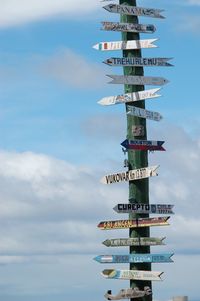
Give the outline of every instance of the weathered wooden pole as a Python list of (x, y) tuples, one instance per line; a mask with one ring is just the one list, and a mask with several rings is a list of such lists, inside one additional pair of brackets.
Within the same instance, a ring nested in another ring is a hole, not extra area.
[[(145, 179), (129, 182), (129, 202), (137, 202), (147, 204), (149, 204), (149, 179)], [(145, 119), (127, 115), (127, 139), (137, 139), (146, 140), (147, 138), (146, 120)], [(134, 151), (128, 150), (128, 154), (129, 170), (148, 166), (148, 155), (147, 151)], [(131, 238), (138, 237), (149, 237), (150, 233), (149, 226), (141, 229), (130, 229), (129, 235)], [(144, 75), (143, 67), (124, 67), (124, 75)], [(131, 280), (129, 285), (133, 288), (137, 286), (142, 290), (146, 286), (151, 287), (151, 281), (137, 281)], [(122, 41), (133, 40), (139, 40), (141, 36), (137, 33), (126, 32), (122, 34)], [(123, 50), (123, 57), (142, 57), (141, 49), (137, 50)], [(130, 265), (130, 269), (139, 270), (151, 270), (151, 264), (147, 263), (131, 264)], [(144, 86), (132, 85), (124, 85), (124, 92), (127, 93), (135, 92), (144, 90)], [(138, 247), (130, 247), (130, 253), (150, 253), (150, 247), (143, 246)], [(138, 23), (138, 17), (127, 15), (121, 15), (121, 22), (128, 23)], [(134, 126), (141, 126), (143, 129), (143, 135), (136, 138), (133, 133)], [(119, 4), (135, 6), (137, 5), (136, 0), (119, 0)], [(145, 101), (140, 101), (135, 103), (133, 105), (141, 108), (145, 108)], [(131, 219), (141, 217), (148, 217), (148, 215), (130, 214), (129, 218)], [(139, 300), (152, 301), (152, 295), (141, 298)]]

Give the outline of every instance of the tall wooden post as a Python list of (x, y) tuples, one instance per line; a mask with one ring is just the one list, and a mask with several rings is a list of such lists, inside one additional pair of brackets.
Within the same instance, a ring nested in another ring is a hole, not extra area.
[[(136, 202), (140, 203), (149, 204), (149, 182), (148, 178), (140, 180), (129, 182), (129, 202)], [(127, 139), (137, 139), (146, 140), (147, 138), (146, 120), (145, 119), (127, 115)], [(148, 155), (147, 151), (130, 151), (129, 149), (128, 154), (129, 170), (134, 169), (140, 168), (148, 166)], [(131, 238), (138, 237), (150, 237), (150, 231), (148, 227), (144, 227), (146, 228), (130, 229), (129, 235)], [(143, 67), (124, 67), (124, 75), (144, 75)], [(141, 36), (137, 33), (126, 32), (122, 34), (122, 41), (133, 40), (139, 40)], [(135, 264), (130, 264), (130, 269), (137, 270), (151, 270), (151, 264), (147, 263)], [(123, 57), (142, 57), (141, 50), (123, 50)], [(127, 93), (135, 92), (144, 90), (144, 86), (130, 85), (124, 85), (124, 92)], [(132, 288), (136, 286), (143, 290), (144, 286), (148, 286), (151, 287), (151, 281), (137, 281), (131, 280), (130, 285)], [(150, 247), (143, 246), (138, 247), (130, 247), (130, 253), (150, 253)], [(121, 15), (121, 22), (128, 23), (138, 23), (138, 17), (126, 15)], [(138, 125), (143, 127), (144, 131), (142, 136), (136, 138), (133, 133), (133, 127)], [(123, 4), (135, 6), (137, 5), (136, 0), (119, 0), (119, 4)], [(135, 102), (134, 105), (141, 108), (145, 108), (145, 101)], [(141, 217), (148, 217), (148, 215), (130, 214), (129, 218), (131, 219)], [(141, 298), (139, 300), (152, 301), (152, 295)]]

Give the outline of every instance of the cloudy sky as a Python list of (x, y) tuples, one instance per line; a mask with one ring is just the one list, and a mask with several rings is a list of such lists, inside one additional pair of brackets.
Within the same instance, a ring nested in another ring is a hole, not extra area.
[[(95, 226), (102, 220), (119, 218), (111, 208), (119, 202), (127, 202), (128, 194), (128, 184), (105, 186), (98, 181), (102, 176), (111, 172), (123, 171), (124, 156), (119, 145), (126, 138), (126, 118), (123, 106), (103, 107), (96, 103), (103, 97), (123, 93), (123, 86), (107, 85), (109, 80), (104, 74), (120, 74), (121, 70), (113, 69), (100, 63), (114, 53), (101, 53), (92, 49), (92, 45), (100, 41), (119, 40), (121, 34), (100, 31), (100, 21), (118, 20), (118, 16), (112, 15), (102, 9), (102, 2), (91, 0), (0, 0), (0, 218), (0, 301), (79, 301), (102, 300), (106, 290), (112, 289), (115, 294), (119, 289), (128, 287), (128, 282), (101, 279), (100, 271), (106, 267), (94, 262), (92, 258), (99, 254), (112, 253), (100, 243), (108, 237), (127, 237), (128, 231), (102, 232)], [(149, 154), (150, 164), (160, 164), (159, 177), (150, 180), (150, 199), (152, 203), (171, 203), (175, 205), (176, 215), (171, 218), (169, 227), (152, 229), (152, 236), (167, 236), (165, 247), (154, 247), (151, 252), (175, 252), (174, 264), (153, 265), (153, 270), (164, 271), (163, 282), (154, 284), (154, 301), (169, 301), (175, 295), (188, 295), (190, 301), (199, 301), (200, 237), (200, 222), (199, 218), (200, 202), (199, 184), (200, 180), (200, 120), (199, 116), (200, 106), (199, 94), (200, 42), (200, 0), (152, 1), (138, 0), (138, 5), (165, 9), (166, 20), (141, 18), (141, 23), (154, 23), (158, 30), (152, 35), (141, 35), (142, 38), (160, 38), (157, 42), (158, 48), (143, 50), (143, 56), (174, 57), (174, 68), (150, 68), (145, 70), (146, 75), (166, 77), (171, 82), (161, 90), (162, 97), (146, 101), (148, 109), (158, 111), (165, 117), (160, 123), (148, 121), (148, 139), (165, 140), (166, 153)], [(120, 249), (121, 253), (127, 254), (128, 250)], [(117, 266), (125, 269), (129, 266)]]

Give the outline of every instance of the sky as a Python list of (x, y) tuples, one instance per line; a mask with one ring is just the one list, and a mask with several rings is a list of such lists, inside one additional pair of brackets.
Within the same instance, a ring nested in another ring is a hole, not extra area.
[[(0, 0), (0, 219), (0, 301), (89, 301), (93, 299), (100, 301), (107, 290), (112, 289), (115, 294), (122, 288), (127, 288), (129, 282), (103, 279), (100, 273), (106, 266), (93, 262), (93, 257), (102, 254), (121, 253), (126, 254), (129, 249), (109, 250), (100, 243), (107, 238), (127, 237), (128, 231), (124, 230), (105, 232), (97, 229), (97, 224), (103, 220), (120, 219), (112, 209), (119, 202), (124, 203), (128, 202), (128, 183), (105, 186), (100, 183), (100, 178), (107, 174), (124, 170), (123, 163), (125, 157), (121, 150), (120, 144), (126, 137), (126, 118), (124, 105), (105, 107), (96, 104), (103, 97), (123, 93), (123, 85), (108, 85), (106, 74), (121, 74), (123, 70), (107, 66), (101, 62), (114, 55), (120, 57), (120, 52), (98, 52), (91, 47), (98, 42), (120, 40), (120, 33), (101, 31), (100, 21), (117, 21), (119, 17), (102, 9), (103, 3), (93, 0), (28, 0)], [(200, 142), (199, 60), (200, 46), (200, 0), (152, 1), (138, 0), (138, 6), (164, 9), (166, 18), (162, 20), (140, 17), (140, 23), (156, 25), (157, 31), (153, 34), (142, 34), (141, 39), (158, 38), (157, 48), (142, 50), (143, 57), (173, 57), (174, 68), (145, 68), (145, 75), (165, 77), (171, 82), (161, 89), (162, 97), (145, 101), (147, 109), (160, 112), (164, 118), (161, 122), (148, 121), (148, 139), (165, 140), (166, 152), (149, 154), (149, 165), (160, 165), (158, 177), (150, 179), (150, 203), (170, 203), (175, 205), (174, 209), (176, 213), (170, 220), (170, 227), (155, 227), (151, 232), (151, 236), (166, 236), (166, 246), (152, 248), (152, 252), (174, 252), (174, 264), (153, 264), (153, 270), (164, 272), (163, 281), (154, 284), (154, 301), (170, 301), (173, 296), (182, 295), (189, 296), (189, 301), (199, 301), (200, 237), (200, 222), (199, 218), (200, 202), (199, 182)], [(118, 264), (117, 268), (129, 268)]]

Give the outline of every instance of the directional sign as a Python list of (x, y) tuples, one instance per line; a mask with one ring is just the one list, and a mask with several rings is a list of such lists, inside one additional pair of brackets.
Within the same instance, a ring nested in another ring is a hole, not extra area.
[(111, 300), (131, 299), (135, 298), (139, 298), (143, 297), (147, 295), (147, 296), (152, 294), (152, 291), (150, 287), (146, 286), (145, 286), (143, 290), (139, 290), (139, 288), (138, 287), (125, 289), (121, 289), (117, 295), (112, 295), (112, 291), (111, 290), (107, 291), (107, 292), (104, 296), (106, 299)]
[(124, 14), (125, 15), (144, 16), (164, 19), (164, 16), (163, 16), (159, 13), (165, 10), (147, 8), (131, 6), (124, 5), (110, 4), (103, 7), (103, 8), (112, 13)]
[(159, 39), (146, 39), (144, 40), (135, 40), (121, 41), (103, 42), (98, 43), (93, 46), (94, 49), (102, 51), (119, 50), (137, 49), (148, 48), (156, 48), (157, 46), (153, 44), (154, 42), (158, 40)]
[(166, 79), (161, 77), (157, 77), (139, 76), (135, 76), (129, 75), (131, 76), (117, 75), (106, 75), (111, 78), (112, 78), (112, 81), (108, 83), (113, 84), (118, 84), (137, 85), (162, 85), (160, 86), (167, 84), (169, 81)]
[(98, 224), (98, 228), (99, 228), (102, 230), (122, 229), (129, 228), (149, 227), (152, 226), (162, 226), (169, 225), (168, 220), (170, 217), (168, 216), (166, 217), (148, 218), (142, 218), (130, 220), (123, 220), (107, 221), (103, 221)]
[(103, 30), (112, 31), (128, 32), (143, 33), (152, 33), (156, 31), (156, 29), (154, 25), (150, 24), (143, 24), (125, 23), (113, 22), (109, 22), (105, 21), (107, 22), (101, 22), (103, 26), (101, 29)]
[(173, 214), (175, 213), (171, 210), (174, 206), (175, 205), (161, 204), (148, 204), (130, 203), (127, 203), (123, 204), (118, 204), (112, 209), (118, 213), (130, 213), (149, 214)]
[(102, 178), (101, 181), (102, 184), (110, 184), (122, 182), (127, 181), (132, 181), (146, 178), (156, 176), (158, 175), (156, 171), (159, 167), (158, 165), (155, 166), (137, 169), (135, 170), (131, 170), (124, 172), (119, 172), (121, 173), (107, 175)]
[(102, 243), (107, 247), (112, 247), (135, 246), (151, 246), (164, 245), (163, 241), (165, 238), (166, 237), (158, 238), (145, 237), (141, 237), (139, 238), (127, 238), (109, 239), (106, 240)]
[(138, 253), (140, 254), (119, 255), (100, 255), (94, 258), (94, 260), (100, 263), (167, 263), (172, 262), (174, 261), (170, 258), (175, 254), (172, 253), (168, 254), (142, 254)]
[(122, 146), (127, 149), (132, 150), (141, 150), (148, 151), (146, 150), (153, 151), (165, 151), (165, 150), (162, 146), (164, 143), (164, 141), (160, 141), (138, 140), (129, 140), (127, 139), (121, 143)]
[(127, 106), (127, 115), (130, 115), (151, 120), (158, 121), (159, 121), (163, 118), (161, 114), (157, 112), (147, 110), (139, 108), (140, 107), (131, 106)]
[(106, 278), (111, 279), (115, 279), (134, 280), (142, 280), (157, 281), (161, 281), (161, 275), (164, 273), (162, 272), (148, 271), (130, 270), (118, 270), (110, 269), (106, 269), (102, 271), (102, 275)]
[(146, 67), (151, 67), (155, 66), (160, 67), (167, 67), (174, 66), (171, 64), (167, 62), (173, 58), (149, 58), (131, 57), (126, 57), (120, 58), (112, 57), (102, 62), (110, 66), (127, 66)]
[(138, 101), (145, 99), (156, 98), (162, 96), (158, 94), (155, 93), (157, 92), (161, 89), (159, 88), (154, 89), (146, 90), (132, 93), (122, 94), (124, 95), (111, 96), (103, 98), (98, 102), (101, 105), (107, 106), (108, 105), (112, 105), (126, 103)]

